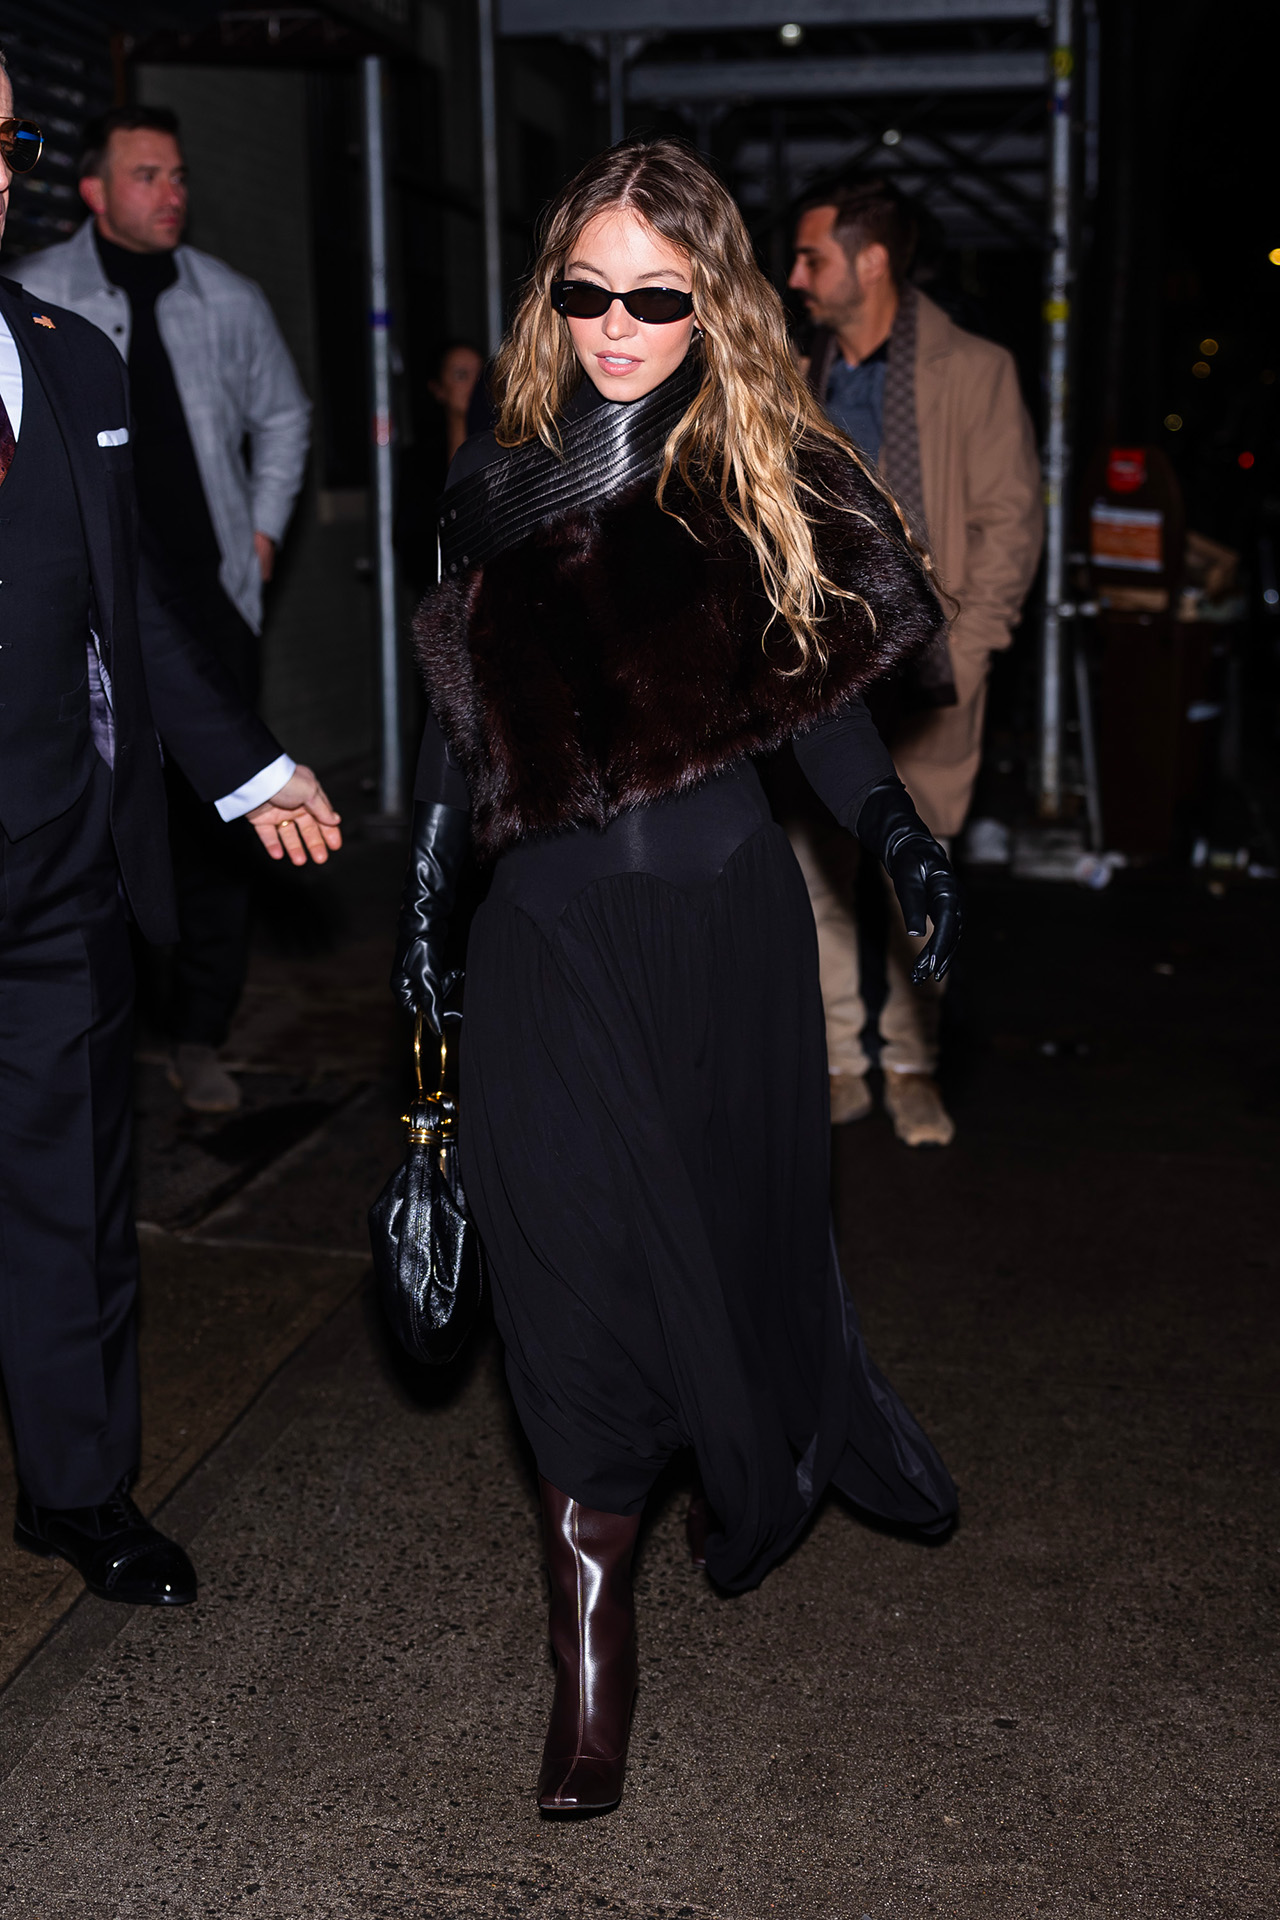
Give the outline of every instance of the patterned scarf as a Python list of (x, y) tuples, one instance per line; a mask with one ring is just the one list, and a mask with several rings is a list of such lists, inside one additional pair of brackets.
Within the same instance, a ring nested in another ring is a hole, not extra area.
[[(879, 469), (903, 511), (915, 538), (927, 551), (930, 545), (924, 509), (915, 392), (918, 304), (916, 287), (904, 282), (890, 338), (885, 382)], [(956, 691), (945, 630), (915, 662), (908, 683), (900, 688), (903, 706), (908, 710), (956, 704)], [(834, 333), (815, 339), (809, 379), (816, 398), (824, 403), (828, 381), (839, 345)]]
[(915, 373), (917, 339), (917, 290), (909, 283), (903, 285), (890, 338), (884, 391), (882, 431), (879, 462), (882, 475), (891, 487), (918, 542), (927, 547), (928, 537), (923, 500), (916, 408)]

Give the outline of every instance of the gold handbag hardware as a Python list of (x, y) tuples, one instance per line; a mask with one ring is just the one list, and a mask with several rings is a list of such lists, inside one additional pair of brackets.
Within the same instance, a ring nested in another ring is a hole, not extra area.
[(410, 1111), (401, 1117), (409, 1129), (409, 1139), (412, 1144), (443, 1147), (453, 1139), (456, 1127), (456, 1104), (445, 1088), (447, 1064), (447, 1031), (441, 1035), (439, 1087), (435, 1093), (426, 1092), (423, 1077), (422, 1050), (424, 1019), (420, 1013), (416, 1018), (413, 1044), (417, 1097)]
[(468, 1209), (458, 1166), (457, 1102), (446, 1089), (447, 1049), (442, 1040), (439, 1085), (433, 1092), (424, 1084), (422, 1065), (423, 1019), (415, 1028), (414, 1055), (418, 1089), (405, 1116), (410, 1138), (403, 1160), (369, 1210), (370, 1241), (379, 1296), (390, 1326), (407, 1353), (419, 1363), (441, 1367), (455, 1358), (475, 1324), (483, 1293), (484, 1261), (479, 1236)]

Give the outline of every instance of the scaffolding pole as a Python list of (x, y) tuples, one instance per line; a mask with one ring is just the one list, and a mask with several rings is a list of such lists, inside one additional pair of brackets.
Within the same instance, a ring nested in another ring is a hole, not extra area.
[(1063, 611), (1069, 503), (1070, 447), (1068, 433), (1070, 321), (1073, 289), (1072, 126), (1074, 49), (1073, 42), (1073, 0), (1055, 0), (1051, 103), (1050, 208), (1051, 243), (1044, 310), (1046, 326), (1046, 378), (1048, 413), (1044, 466), (1046, 517), (1045, 603), (1042, 636), (1039, 725), (1039, 810), (1048, 819), (1060, 814), (1062, 794), (1063, 684)]
[(374, 578), (377, 608), (380, 702), (379, 815), (388, 824), (403, 818), (404, 806), (393, 516), (392, 427), (384, 102), (384, 61), (375, 55), (362, 60), (365, 183), (368, 242), (368, 311), (372, 400)]
[(501, 255), (501, 219), (499, 174), (495, 39), (493, 0), (478, 0), (479, 78), (487, 350), (491, 357), (499, 350), (503, 332), (503, 313)]

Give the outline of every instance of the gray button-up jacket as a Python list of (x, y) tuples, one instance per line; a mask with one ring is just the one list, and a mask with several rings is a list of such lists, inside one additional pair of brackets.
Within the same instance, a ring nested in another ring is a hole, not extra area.
[[(157, 326), (174, 373), (221, 556), (220, 581), (229, 598), (255, 632), (261, 625), (262, 585), (252, 537), (255, 531), (281, 539), (302, 481), (308, 449), (310, 404), (262, 289), (214, 257), (184, 245), (175, 253), (178, 279), (157, 298)], [(94, 244), (91, 219), (69, 240), (18, 263), (16, 274), (30, 294), (75, 311), (101, 329), (127, 361), (132, 316), (127, 295), (106, 279)], [(251, 452), (248, 466), (243, 452), (246, 438)]]

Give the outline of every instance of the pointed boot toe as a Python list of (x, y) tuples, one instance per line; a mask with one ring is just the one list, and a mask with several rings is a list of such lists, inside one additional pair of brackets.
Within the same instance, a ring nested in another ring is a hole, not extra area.
[(545, 1756), (539, 1778), (537, 1801), (540, 1812), (549, 1815), (585, 1815), (610, 1811), (620, 1803), (625, 1779), (626, 1750), (609, 1758), (589, 1756)]

